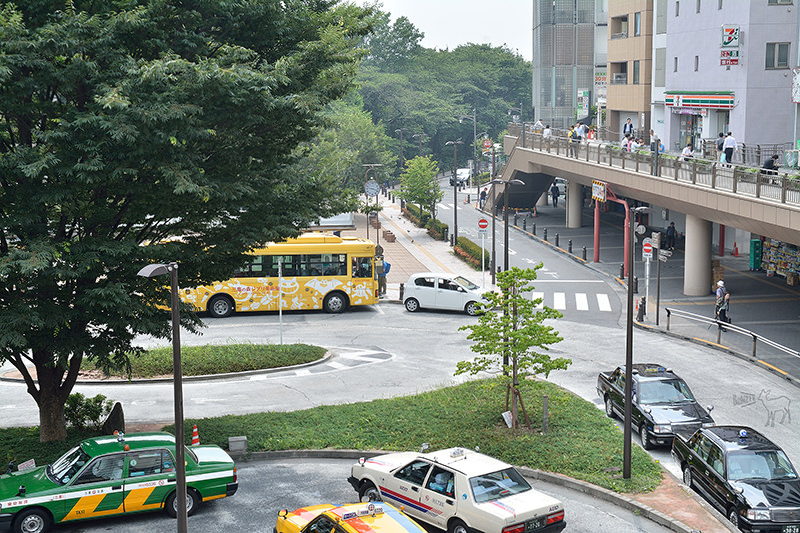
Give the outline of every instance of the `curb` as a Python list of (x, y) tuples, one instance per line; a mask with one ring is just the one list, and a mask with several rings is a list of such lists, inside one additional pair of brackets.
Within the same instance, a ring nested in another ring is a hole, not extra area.
[[(583, 493), (608, 502), (625, 509), (636, 513), (660, 525), (680, 533), (699, 533), (691, 528), (678, 520), (633, 499), (583, 481), (577, 480), (564, 475), (552, 473), (526, 467), (515, 467), (525, 476), (533, 479), (545, 481)], [(384, 451), (336, 450), (324, 450), (287, 450), (256, 452), (240, 454), (230, 454), (233, 459), (240, 462), (311, 458), (340, 459), (352, 459), (356, 460), (361, 457), (372, 457), (389, 452)], [(720, 515), (716, 513), (715, 518), (720, 519)]]
[[(323, 357), (315, 361), (290, 366), (219, 374), (192, 376), (182, 376), (183, 382), (196, 382), (220, 380), (237, 377), (268, 374), (314, 366), (325, 363), (335, 355), (335, 354), (327, 350)], [(112, 380), (90, 379), (85, 380), (77, 379), (76, 384), (128, 385), (133, 384), (171, 383), (173, 378), (164, 378), (134, 379), (128, 380), (122, 379)], [(0, 374), (0, 382), (26, 383), (24, 378), (10, 377)]]

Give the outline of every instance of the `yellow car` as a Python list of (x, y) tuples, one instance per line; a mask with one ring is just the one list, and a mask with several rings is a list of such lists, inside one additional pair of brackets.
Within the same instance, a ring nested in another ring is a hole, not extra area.
[(337, 507), (329, 504), (316, 505), (297, 509), (291, 512), (287, 509), (281, 510), (273, 533), (412, 533), (427, 533), (416, 522), (388, 503), (369, 502), (348, 504)]

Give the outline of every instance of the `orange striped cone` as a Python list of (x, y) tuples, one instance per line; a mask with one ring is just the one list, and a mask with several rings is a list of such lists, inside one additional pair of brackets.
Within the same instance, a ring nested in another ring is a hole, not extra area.
[(199, 446), (200, 444), (198, 430), (196, 423), (193, 427), (192, 433), (191, 446)]

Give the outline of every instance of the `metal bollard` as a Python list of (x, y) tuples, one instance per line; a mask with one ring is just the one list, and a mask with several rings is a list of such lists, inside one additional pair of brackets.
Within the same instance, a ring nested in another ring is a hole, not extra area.
[(546, 434), (548, 430), (549, 414), (549, 399), (548, 395), (543, 395), (543, 417), (542, 434)]
[(634, 294), (638, 294), (638, 277), (634, 276), (633, 279), (633, 292)]
[(404, 283), (400, 283), (399, 290), (399, 298), (401, 302), (403, 301), (404, 291)]
[(637, 315), (637, 321), (642, 322), (644, 319), (645, 312), (646, 306), (646, 299), (645, 297), (641, 297), (639, 301), (639, 303)]
[(543, 234), (543, 240), (546, 241), (548, 240), (548, 234), (547, 236), (548, 231), (547, 228), (545, 228)]
[(514, 215), (514, 226), (517, 226), (518, 224), (518, 215), (516, 212)]
[(625, 277), (624, 264), (620, 264), (619, 274), (619, 278), (622, 279), (626, 278)]
[(587, 259), (587, 249), (585, 245), (582, 248), (582, 258), (585, 262)]
[(468, 205), (470, 202), (470, 193), (467, 193), (466, 202)]
[(571, 254), (572, 254), (573, 250), (573, 242), (570, 238), (568, 241), (568, 253)]
[(535, 237), (536, 235), (536, 223), (533, 223), (532, 229), (532, 233)]
[(528, 218), (523, 218), (523, 231), (526, 231), (527, 219)]
[(558, 247), (559, 247), (559, 233), (556, 233), (555, 236), (555, 246)]
[(449, 239), (450, 245), (451, 246), (455, 245), (454, 244), (453, 239), (453, 235), (451, 234)]

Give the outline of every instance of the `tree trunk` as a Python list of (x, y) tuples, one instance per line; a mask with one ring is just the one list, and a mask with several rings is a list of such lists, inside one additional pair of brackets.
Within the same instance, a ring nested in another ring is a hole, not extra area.
[(53, 394), (53, 391), (46, 387), (42, 387), (39, 405), (40, 442), (59, 441), (63, 441), (67, 438), (65, 417), (64, 400), (60, 398), (58, 394)]
[[(34, 351), (34, 360), (37, 374), (36, 378), (39, 386), (38, 394), (34, 395), (39, 408), (40, 432), (40, 442), (59, 441), (64, 441), (66, 437), (65, 402), (74, 384), (74, 380), (70, 380), (71, 372), (67, 372), (67, 382), (61, 383), (65, 376), (65, 369), (56, 364), (51, 363), (54, 359), (53, 355), (45, 351)], [(70, 361), (70, 371), (75, 364), (76, 358), (79, 366), (81, 357), (73, 357)], [(74, 372), (77, 376), (77, 367)]]

